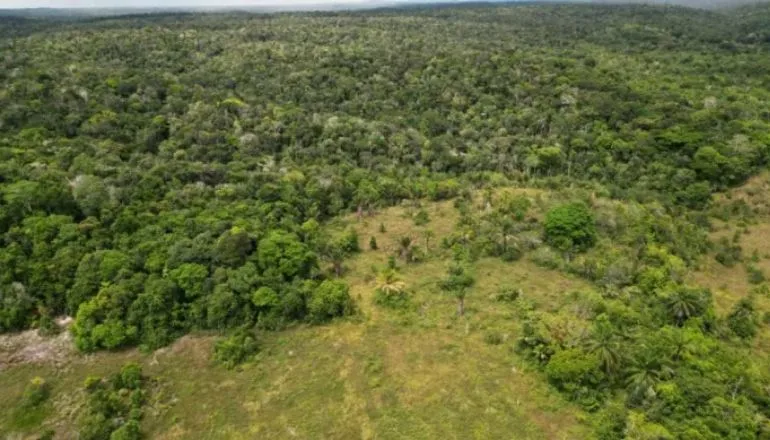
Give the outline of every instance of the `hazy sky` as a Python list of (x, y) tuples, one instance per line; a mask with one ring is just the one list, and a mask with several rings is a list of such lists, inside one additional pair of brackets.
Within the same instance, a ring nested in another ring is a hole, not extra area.
[(302, 6), (323, 3), (327, 4), (331, 3), (343, 5), (368, 3), (368, 0), (0, 0), (0, 8), (68, 7), (162, 7), (217, 6)]

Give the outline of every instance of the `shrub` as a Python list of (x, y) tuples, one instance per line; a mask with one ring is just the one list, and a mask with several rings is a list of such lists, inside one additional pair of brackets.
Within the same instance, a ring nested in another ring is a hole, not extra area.
[(752, 284), (760, 284), (766, 281), (766, 277), (761, 269), (753, 265), (747, 266), (748, 277), (748, 281)]
[(519, 260), (523, 254), (521, 250), (516, 246), (512, 245), (508, 245), (499, 253), (499, 257), (506, 262), (511, 262)]
[(357, 231), (354, 229), (350, 228), (341, 239), (341, 245), (344, 251), (348, 253), (355, 253), (360, 252), (359, 237)]
[(377, 250), (378, 248), (378, 246), (376, 238), (373, 236), (371, 236), (369, 242), (369, 246), (370, 250)]
[(743, 298), (734, 306), (727, 319), (728, 325), (733, 332), (739, 337), (743, 339), (751, 339), (756, 335), (758, 322), (754, 304), (752, 298)]
[(30, 408), (39, 406), (49, 398), (50, 394), (50, 385), (41, 377), (34, 377), (27, 385), (25, 388), (22, 399), (24, 407)]
[(544, 268), (555, 270), (560, 269), (564, 262), (560, 255), (555, 252), (551, 249), (546, 247), (542, 247), (534, 251), (530, 256), (531, 260), (537, 265)]
[(123, 388), (133, 390), (139, 389), (142, 384), (142, 369), (138, 364), (132, 363), (128, 363), (123, 366), (119, 374), (114, 379), (114, 386), (119, 389)]
[(430, 218), (428, 213), (425, 209), (420, 209), (416, 214), (414, 217), (414, 224), (417, 226), (422, 226), (427, 224), (430, 222)]
[(503, 338), (501, 334), (495, 331), (490, 331), (484, 334), (484, 342), (490, 345), (499, 345), (503, 343)]
[(308, 307), (309, 319), (313, 322), (324, 322), (336, 317), (350, 314), (353, 310), (353, 305), (348, 286), (343, 282), (331, 280), (325, 280), (314, 291), (308, 303)]
[(551, 357), (546, 367), (545, 371), (549, 381), (559, 389), (564, 392), (572, 399), (589, 409), (595, 408), (601, 401), (601, 386), (605, 379), (604, 375), (601, 371), (599, 362), (596, 356), (578, 349), (566, 349), (558, 352)]
[(146, 381), (139, 366), (129, 362), (117, 373), (105, 379), (91, 376), (86, 379), (85, 386), (88, 393), (88, 400), (86, 408), (82, 414), (80, 420), (79, 438), (83, 440), (138, 440), (142, 437), (139, 427), (139, 421), (142, 416), (142, 407), (145, 402), (145, 393), (142, 388)]
[(253, 334), (246, 330), (242, 329), (219, 341), (215, 344), (213, 358), (219, 363), (223, 365), (227, 368), (234, 368), (235, 366), (247, 361), (259, 350), (257, 341)]
[(130, 420), (124, 424), (110, 434), (109, 440), (138, 440), (142, 438), (141, 432), (139, 428), (139, 423), (135, 420)]
[(717, 243), (715, 259), (721, 264), (727, 267), (731, 267), (733, 266), (742, 259), (742, 250), (740, 246), (736, 244), (731, 244), (726, 237), (722, 237), (722, 239)]
[(515, 301), (522, 295), (522, 291), (520, 288), (508, 287), (503, 287), (495, 296), (495, 301), (506, 302), (511, 302)]
[(52, 429), (48, 429), (44, 430), (37, 438), (37, 440), (53, 440), (55, 436), (56, 432)]

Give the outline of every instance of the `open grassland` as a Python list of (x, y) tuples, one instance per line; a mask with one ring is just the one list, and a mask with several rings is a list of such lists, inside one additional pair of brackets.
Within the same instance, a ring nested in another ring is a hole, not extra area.
[[(703, 259), (700, 269), (691, 273), (691, 282), (709, 288), (713, 294), (717, 312), (723, 316), (729, 313), (732, 307), (743, 298), (752, 297), (760, 315), (770, 312), (770, 296), (760, 287), (768, 282), (757, 284), (750, 282), (747, 270), (748, 263), (762, 272), (765, 276), (770, 276), (770, 178), (770, 173), (764, 172), (748, 180), (745, 184), (730, 191), (715, 197), (716, 209), (724, 209), (734, 213), (738, 212), (742, 216), (728, 222), (716, 221), (714, 231), (709, 235), (713, 243), (723, 238), (730, 240), (736, 237), (742, 251), (743, 261), (729, 267), (716, 261), (713, 252)], [(770, 360), (770, 329), (764, 325), (760, 327), (758, 336), (752, 342), (754, 355)]]
[[(742, 186), (715, 197), (715, 209), (728, 210), (741, 214), (728, 222), (714, 220), (714, 229), (710, 235), (711, 242), (716, 243), (722, 239), (732, 240), (737, 239), (737, 244), (741, 247), (742, 261), (730, 266), (722, 264), (716, 261), (714, 252), (704, 257), (700, 269), (690, 274), (693, 283), (710, 288), (714, 295), (715, 305), (719, 313), (726, 314), (733, 305), (756, 289), (757, 283), (751, 283), (747, 271), (747, 265), (754, 266), (766, 275), (770, 275), (770, 198), (767, 193), (770, 189), (770, 173), (765, 172), (750, 179)], [(765, 295), (756, 295), (755, 299), (762, 310), (770, 310), (770, 299)]]

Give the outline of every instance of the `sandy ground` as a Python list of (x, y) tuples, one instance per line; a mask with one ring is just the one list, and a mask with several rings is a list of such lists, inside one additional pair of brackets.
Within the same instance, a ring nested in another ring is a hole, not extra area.
[(30, 330), (18, 333), (0, 335), (0, 371), (15, 365), (24, 363), (61, 365), (67, 362), (75, 350), (71, 335), (67, 328), (72, 321), (68, 317), (59, 321), (61, 332), (54, 336), (41, 336), (37, 330)]

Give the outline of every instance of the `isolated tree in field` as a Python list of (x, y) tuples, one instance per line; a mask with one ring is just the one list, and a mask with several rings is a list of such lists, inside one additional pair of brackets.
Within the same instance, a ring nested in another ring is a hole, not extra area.
[(399, 239), (399, 256), (404, 259), (406, 263), (410, 263), (412, 260), (414, 252), (412, 245), (413, 245), (413, 239), (409, 236), (404, 236)]
[(582, 203), (573, 203), (552, 208), (547, 214), (545, 221), (545, 239), (552, 246), (560, 250), (567, 252), (574, 251), (581, 252), (586, 250), (593, 246), (596, 240), (596, 230), (593, 216), (589, 209)]
[(406, 285), (400, 278), (395, 270), (387, 267), (379, 276), (378, 279), (377, 291), (385, 294), (389, 296), (401, 294), (406, 289)]
[(378, 275), (377, 286), (375, 294), (375, 303), (385, 306), (392, 307), (402, 307), (408, 303), (408, 299), (406, 287), (406, 283), (401, 279), (395, 269), (387, 268)]
[(446, 278), (439, 284), (442, 290), (456, 298), (458, 302), (457, 314), (460, 316), (464, 316), (465, 309), (464, 304), (466, 296), (470, 287), (475, 283), (475, 279), (461, 263), (453, 263), (449, 268)]

